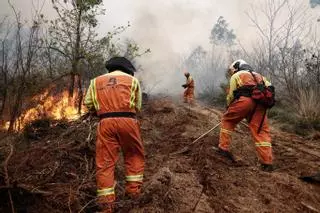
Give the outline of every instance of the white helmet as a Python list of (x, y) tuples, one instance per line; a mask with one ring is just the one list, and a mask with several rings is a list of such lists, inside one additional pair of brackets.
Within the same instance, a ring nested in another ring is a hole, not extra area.
[(241, 59), (239, 59), (235, 61), (230, 65), (229, 69), (232, 75), (233, 74), (237, 72), (237, 71), (244, 70), (252, 70), (252, 69), (248, 64), (248, 63)]

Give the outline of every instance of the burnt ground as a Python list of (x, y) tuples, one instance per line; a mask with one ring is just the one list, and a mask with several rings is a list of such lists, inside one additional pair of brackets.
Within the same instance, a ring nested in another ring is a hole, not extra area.
[[(188, 212), (259, 212), (320, 212), (320, 185), (303, 182), (297, 177), (304, 175), (310, 175), (320, 170), (320, 140), (304, 138), (272, 129), (273, 142), (276, 170), (271, 173), (261, 171), (255, 153), (254, 146), (247, 128), (243, 123), (239, 125), (233, 137), (232, 151), (239, 160), (237, 164), (232, 163), (216, 154), (215, 149), (218, 143), (218, 128), (191, 146), (187, 146), (202, 134), (219, 122), (219, 111), (200, 106), (191, 107), (187, 105), (177, 104), (168, 99), (158, 99), (149, 101), (141, 115), (141, 128), (146, 150), (146, 162), (144, 192), (140, 199), (135, 201), (125, 199), (123, 186), (124, 182), (123, 168), (120, 161), (116, 171), (117, 181), (117, 212), (147, 213)], [(22, 134), (2, 136), (0, 152), (0, 160), (2, 164), (0, 178), (0, 212), (12, 212), (12, 205), (17, 212), (95, 212), (97, 208), (95, 202), (94, 138), (97, 120), (82, 119), (73, 122), (49, 121), (31, 126)], [(180, 154), (173, 154), (187, 147), (191, 148)]]

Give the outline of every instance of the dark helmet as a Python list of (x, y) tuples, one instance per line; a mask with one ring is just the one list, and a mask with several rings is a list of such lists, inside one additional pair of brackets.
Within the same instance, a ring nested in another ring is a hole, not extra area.
[(136, 71), (135, 67), (133, 66), (131, 62), (124, 57), (114, 57), (105, 62), (107, 63), (105, 65), (105, 66), (108, 71), (111, 72), (116, 71), (114, 70), (119, 70), (131, 75), (134, 76), (134, 72)]

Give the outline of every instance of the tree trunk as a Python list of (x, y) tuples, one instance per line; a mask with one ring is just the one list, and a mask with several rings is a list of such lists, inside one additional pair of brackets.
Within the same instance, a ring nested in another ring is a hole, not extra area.
[(19, 115), (21, 108), (21, 107), (23, 100), (23, 94), (25, 87), (25, 80), (24, 77), (21, 81), (20, 87), (18, 88), (17, 93), (12, 110), (10, 114), (10, 122), (9, 126), (8, 131), (11, 132), (14, 130), (14, 125), (16, 120)]
[(2, 96), (2, 100), (3, 100), (1, 104), (0, 113), (0, 126), (3, 126), (5, 122), (4, 117), (4, 110), (6, 105), (7, 97), (7, 89), (4, 89)]
[(5, 42), (2, 42), (2, 52), (3, 50), (2, 57), (2, 64), (1, 69), (4, 81), (3, 82), (4, 87), (2, 93), (2, 104), (0, 110), (0, 126), (3, 126), (4, 124), (4, 112), (7, 99), (8, 87), (8, 58), (6, 53), (5, 52)]
[(7, 98), (7, 89), (4, 89), (3, 93), (2, 94), (2, 100), (3, 100), (1, 104), (0, 113), (0, 122), (2, 120), (5, 107)]
[(73, 70), (70, 75), (70, 79), (69, 92), (69, 100), (71, 100), (73, 96), (74, 92), (75, 77), (75, 73), (74, 75)]
[(82, 84), (81, 80), (81, 76), (79, 74), (77, 79), (78, 83), (78, 113), (80, 116), (82, 107), (83, 95)]
[[(78, 93), (77, 95), (76, 93), (76, 97), (79, 97), (82, 96), (82, 93), (80, 96), (81, 85), (79, 87), (79, 84), (81, 84), (80, 76), (79, 72), (78, 71), (78, 65), (81, 57), (80, 54), (81, 33), (82, 13), (83, 12), (81, 7), (79, 7), (76, 32), (76, 39), (74, 47), (74, 53), (72, 63), (71, 82), (71, 84), (69, 88), (69, 96), (70, 100), (73, 96), (74, 98), (74, 89), (75, 83), (77, 83), (79, 88)], [(79, 110), (79, 106), (80, 104), (78, 102), (78, 106), (76, 105), (78, 108)], [(77, 82), (75, 82), (76, 78), (76, 76), (78, 77), (77, 80)], [(82, 101), (82, 97), (81, 97), (81, 101)]]
[(18, 98), (17, 96), (16, 102), (15, 100), (15, 105), (14, 105), (10, 114), (10, 122), (8, 130), (10, 132), (12, 132), (14, 129), (15, 122), (17, 117), (19, 108), (17, 104), (16, 104), (18, 101), (17, 102)]

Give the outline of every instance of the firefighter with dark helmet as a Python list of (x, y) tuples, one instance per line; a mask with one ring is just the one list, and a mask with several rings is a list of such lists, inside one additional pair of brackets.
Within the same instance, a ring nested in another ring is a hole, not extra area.
[(135, 69), (129, 60), (123, 57), (113, 57), (105, 63), (109, 73), (97, 77), (92, 79), (85, 98), (85, 104), (89, 110), (94, 110), (100, 118), (100, 121), (97, 130), (96, 153), (96, 174), (98, 203), (101, 207), (103, 213), (113, 212), (115, 197), (115, 181), (114, 172), (116, 164), (119, 158), (119, 150), (121, 149), (124, 156), (126, 179), (126, 183), (125, 190), (128, 197), (135, 198), (140, 195), (143, 178), (145, 160), (144, 153), (144, 148), (141, 137), (139, 123), (135, 113), (141, 110), (141, 91), (139, 82), (134, 76)]

